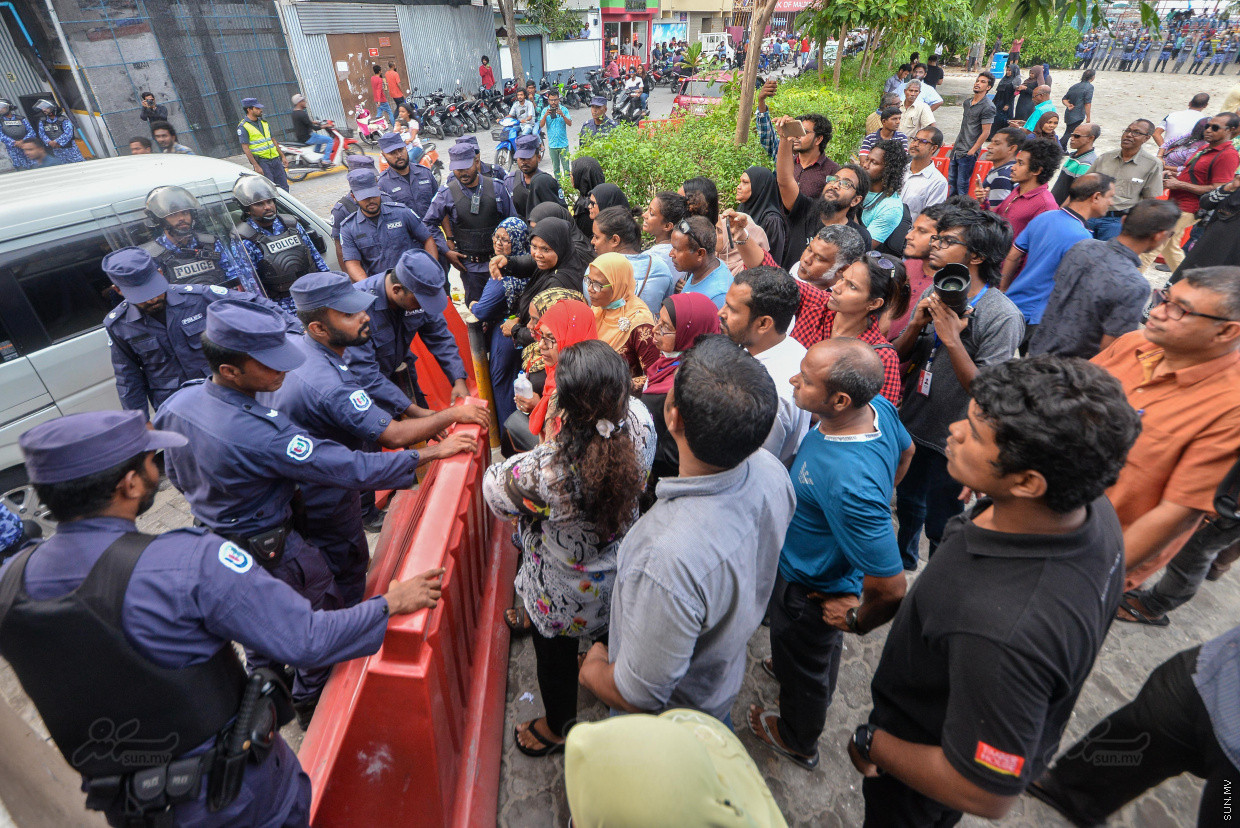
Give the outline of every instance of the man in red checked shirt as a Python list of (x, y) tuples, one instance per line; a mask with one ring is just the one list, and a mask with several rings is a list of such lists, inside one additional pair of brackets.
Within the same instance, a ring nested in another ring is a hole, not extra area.
[(874, 706), (867, 723), (858, 726), (847, 747), (853, 765), (864, 774), (865, 828), (955, 825), (965, 812), (995, 820), (1005, 815), (1019, 795), (1048, 765), (1112, 621), (1123, 591), (1124, 549), (1119, 519), (1104, 492), (1117, 478), (1140, 427), (1140, 418), (1122, 397), (1119, 382), (1095, 364), (1045, 355), (986, 367), (972, 379), (967, 417), (952, 424), (946, 447), (947, 473), (980, 497), (975, 508), (950, 520), (934, 557), (898, 609), (871, 685)]

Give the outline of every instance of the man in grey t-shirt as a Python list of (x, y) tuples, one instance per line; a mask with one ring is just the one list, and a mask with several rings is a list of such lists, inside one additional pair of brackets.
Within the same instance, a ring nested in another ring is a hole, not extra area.
[(1069, 137), (1077, 124), (1091, 122), (1092, 114), (1092, 101), (1094, 93), (1093, 81), (1095, 76), (1094, 70), (1085, 70), (1082, 74), (1080, 82), (1071, 86), (1062, 99), (1065, 109), (1063, 120), (1066, 127), (1061, 143), (1062, 147), (1067, 151)]
[(761, 447), (775, 419), (777, 396), (773, 381), (762, 364), (722, 336), (706, 336), (684, 354), (663, 410), (667, 428), (679, 448), (679, 477), (660, 479), (656, 489), (658, 501), (628, 532), (618, 551), (618, 570), (613, 591), (608, 645), (594, 644), (578, 673), (581, 684), (614, 710), (657, 713), (672, 707), (697, 708), (727, 723), (744, 677), (747, 643), (760, 624), (772, 591), (782, 546), (796, 503), (788, 472), (779, 460)]
[(994, 83), (994, 77), (988, 72), (981, 72), (975, 80), (972, 98), (964, 101), (961, 127), (952, 150), (948, 174), (949, 196), (959, 193), (967, 195), (971, 193), (970, 181), (979, 154), (989, 138), (997, 112), (995, 105), (987, 96)]

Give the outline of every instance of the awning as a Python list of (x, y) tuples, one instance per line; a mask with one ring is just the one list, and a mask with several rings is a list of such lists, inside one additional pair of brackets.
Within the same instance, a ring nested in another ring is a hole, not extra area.
[(516, 32), (518, 37), (525, 36), (537, 37), (546, 34), (547, 30), (543, 26), (530, 24), (519, 23), (515, 25)]

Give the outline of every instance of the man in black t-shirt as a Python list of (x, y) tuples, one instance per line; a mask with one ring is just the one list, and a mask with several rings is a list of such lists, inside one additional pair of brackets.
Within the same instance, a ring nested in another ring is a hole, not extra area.
[(928, 59), (928, 64), (926, 67), (926, 74), (923, 82), (928, 85), (936, 88), (942, 81), (945, 74), (942, 68), (938, 63), (939, 59), (939, 55), (931, 55)]
[(1108, 630), (1122, 594), (1124, 575), (1123, 537), (1115, 511), (1103, 493), (1116, 480), (1140, 428), (1139, 416), (1124, 400), (1117, 380), (1084, 361), (1043, 356), (1005, 362), (980, 371), (972, 381), (968, 418), (952, 424), (946, 450), (949, 474), (981, 497), (974, 510), (951, 520), (938, 550), (897, 612), (872, 683), (873, 708), (868, 723), (858, 727), (847, 750), (863, 776), (867, 828), (954, 825), (965, 811), (991, 819), (1001, 818), (1052, 758), (1076, 700)]
[(308, 104), (304, 95), (299, 93), (292, 96), (293, 109), (291, 114), (296, 140), (300, 143), (310, 145), (319, 153), (327, 155), (331, 148), (333, 141), (329, 136), (316, 133), (322, 127), (321, 123), (313, 119), (308, 110)]

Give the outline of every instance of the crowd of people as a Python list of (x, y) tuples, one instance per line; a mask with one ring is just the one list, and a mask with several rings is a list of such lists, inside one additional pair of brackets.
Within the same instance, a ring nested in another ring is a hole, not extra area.
[(1185, 63), (1191, 61), (1188, 74), (1224, 74), (1240, 60), (1240, 28), (1225, 21), (1214, 21), (1203, 26), (1204, 21), (1193, 20), (1193, 25), (1173, 24), (1154, 30), (1134, 24), (1103, 30), (1090, 30), (1080, 41), (1075, 50), (1076, 67), (1127, 72), (1150, 72), (1153, 61), (1153, 72), (1165, 72), (1170, 63), (1172, 73), (1178, 73)]

